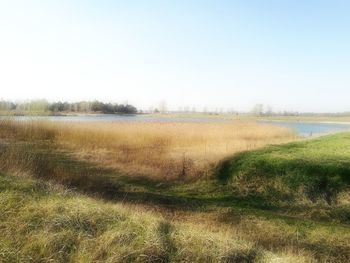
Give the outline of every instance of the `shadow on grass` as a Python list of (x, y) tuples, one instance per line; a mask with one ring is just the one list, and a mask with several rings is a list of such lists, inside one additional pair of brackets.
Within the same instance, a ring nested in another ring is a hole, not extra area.
[(171, 236), (171, 235), (174, 230), (174, 228), (169, 222), (165, 221), (161, 221), (158, 227), (158, 232), (164, 253), (164, 259), (163, 257), (164, 262), (172, 262), (172, 256), (176, 254), (177, 250), (175, 243)]
[[(155, 179), (139, 175), (126, 175), (119, 171), (112, 169), (100, 167), (95, 164), (89, 162), (76, 159), (71, 153), (62, 151), (50, 143), (12, 143), (10, 144), (0, 144), (0, 170), (7, 171), (19, 170), (40, 179), (49, 180), (53, 181), (74, 189), (79, 192), (111, 201), (128, 202), (132, 203), (159, 206), (172, 210), (197, 211), (204, 211), (216, 208), (230, 208), (230, 207), (250, 209), (257, 209), (282, 214), (281, 207), (273, 205), (267, 197), (263, 195), (256, 195), (252, 194), (243, 196), (237, 195), (229, 188), (219, 184), (214, 180), (208, 182), (203, 185), (197, 186), (191, 184), (189, 189), (185, 183), (178, 181), (168, 181), (159, 179)], [(236, 158), (244, 158), (248, 153), (238, 154)], [(229, 165), (221, 169), (232, 169), (232, 165)], [(206, 186), (208, 189), (203, 190)]]
[(71, 153), (62, 151), (50, 144), (39, 144), (18, 143), (14, 144), (0, 145), (0, 170), (7, 171), (19, 170), (40, 179), (51, 180), (83, 193), (99, 197), (108, 200), (112, 200), (144, 204), (161, 205), (171, 209), (192, 210), (200, 210), (210, 207), (227, 207), (234, 206), (251, 207), (268, 209), (268, 207), (263, 199), (259, 197), (249, 196), (242, 198), (231, 195), (216, 196), (212, 197), (201, 194), (193, 196), (185, 192), (178, 191), (176, 188), (180, 188), (185, 184), (180, 181), (174, 181), (155, 179), (139, 175), (126, 175), (119, 171), (112, 169), (99, 167), (95, 164), (76, 159)]
[[(307, 142), (300, 142), (283, 145), (266, 147), (264, 149), (240, 153), (224, 160), (216, 167), (215, 174), (219, 182), (224, 185), (228, 185), (234, 181), (236, 177), (244, 177), (246, 182), (259, 184), (262, 180), (265, 182), (280, 182), (287, 191), (298, 193), (299, 189), (303, 191), (305, 197), (314, 203), (319, 199), (323, 199), (330, 205), (336, 201), (337, 194), (342, 191), (350, 189), (350, 159), (348, 155), (337, 154), (333, 152), (329, 153), (323, 149), (323, 153), (318, 156), (312, 156), (313, 151), (318, 151), (312, 145), (308, 146)], [(311, 151), (307, 157), (303, 158), (303, 154), (298, 153), (301, 147), (306, 151)]]
[[(41, 179), (54, 181), (68, 187), (73, 188), (82, 193), (102, 198), (108, 201), (117, 201), (141, 204), (160, 206), (172, 211), (205, 211), (211, 208), (233, 208), (241, 212), (241, 215), (251, 214), (267, 218), (277, 218), (294, 221), (293, 217), (286, 215), (279, 214), (276, 207), (270, 206), (264, 198), (256, 196), (247, 196), (241, 197), (231, 194), (210, 196), (206, 194), (189, 195), (188, 192), (174, 191), (174, 188), (182, 186), (182, 182), (157, 180), (141, 176), (128, 176), (116, 170), (99, 167), (91, 163), (75, 159), (70, 153), (61, 151), (52, 145), (42, 144), (17, 144), (0, 145), (0, 171), (20, 170)], [(162, 256), (164, 262), (168, 262), (177, 249), (171, 238), (172, 227), (168, 221), (160, 224), (158, 229), (164, 252)], [(327, 254), (333, 254), (339, 253), (346, 255), (345, 247), (323, 248), (323, 244), (299, 243), (298, 247), (305, 248), (311, 251), (322, 251), (321, 249), (328, 249)], [(223, 215), (222, 222), (240, 221), (240, 215), (232, 218), (232, 214)], [(269, 240), (262, 239), (259, 245), (267, 247), (271, 246)], [(220, 193), (220, 185), (216, 184), (213, 189)], [(235, 253), (228, 258), (237, 260)], [(289, 243), (279, 245), (282, 247), (288, 247)], [(254, 252), (248, 257), (255, 258)]]

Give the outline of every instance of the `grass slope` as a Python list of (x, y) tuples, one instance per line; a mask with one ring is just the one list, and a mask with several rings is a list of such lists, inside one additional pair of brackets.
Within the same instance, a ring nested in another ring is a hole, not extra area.
[(343, 133), (341, 134), (331, 135), (315, 139), (291, 143), (282, 145), (270, 146), (263, 149), (238, 154), (222, 162), (218, 167), (217, 172), (217, 176), (220, 181), (231, 188), (232, 191), (236, 191), (247, 196), (251, 196), (258, 197), (271, 203), (277, 203), (292, 206), (296, 204), (323, 204), (328, 206), (337, 205), (343, 207), (343, 221), (350, 221), (350, 210), (349, 206), (350, 200), (349, 194), (350, 186), (350, 133)]

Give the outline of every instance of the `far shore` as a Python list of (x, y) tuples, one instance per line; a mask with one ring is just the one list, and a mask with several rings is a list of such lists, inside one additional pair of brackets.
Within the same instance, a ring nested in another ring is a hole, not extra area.
[(113, 115), (145, 115), (141, 113), (136, 113), (132, 114), (128, 113), (113, 113), (93, 112), (66, 112), (62, 113), (42, 112), (27, 112), (29, 113), (23, 112), (19, 112), (21, 113), (15, 112), (0, 112), (0, 116), (19, 117), (26, 117), (24, 116), (33, 117), (53, 117), (58, 116), (56, 117), (75, 116), (94, 116)]
[(109, 115), (132, 116), (145, 116), (165, 118), (215, 118), (229, 120), (237, 120), (279, 122), (279, 121), (286, 122), (298, 122), (313, 123), (336, 124), (345, 124), (350, 125), (350, 115), (334, 115), (330, 114), (304, 115), (293, 116), (277, 115), (265, 116), (267, 115), (257, 116), (252, 114), (246, 113), (202, 113), (198, 112), (188, 113), (175, 112), (163, 113), (156, 113), (140, 112), (132, 114), (126, 113), (115, 113), (93, 112), (61, 112), (57, 113), (49, 112), (16, 112), (0, 111), (0, 116), (4, 117), (8, 116), (9, 117), (53, 117), (58, 116), (56, 117), (89, 116), (95, 117)]
[(277, 119), (257, 119), (258, 121), (275, 122), (285, 122), (296, 123), (300, 122), (307, 123), (314, 123), (331, 124), (343, 124), (350, 125), (350, 121), (325, 121), (314, 119), (316, 120), (295, 120)]

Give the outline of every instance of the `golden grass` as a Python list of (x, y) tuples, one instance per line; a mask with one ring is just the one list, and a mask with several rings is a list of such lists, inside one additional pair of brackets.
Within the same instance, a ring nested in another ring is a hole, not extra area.
[[(0, 174), (0, 252), (0, 262), (315, 262), (313, 256), (307, 251), (295, 251), (290, 247), (284, 247), (276, 251), (261, 247), (248, 237), (254, 233), (244, 233), (235, 227), (203, 220), (203, 216), (199, 215), (189, 219), (174, 218), (170, 219), (157, 212), (137, 206), (126, 206), (122, 204), (108, 203), (81, 195), (61, 187), (43, 182)], [(238, 228), (242, 229), (243, 221)]]
[(17, 139), (29, 140), (48, 139), (53, 141), (62, 147), (71, 150), (80, 158), (122, 170), (131, 174), (145, 174), (167, 179), (181, 177), (186, 178), (204, 175), (209, 171), (210, 167), (223, 158), (238, 152), (257, 148), (265, 145), (291, 141), (296, 137), (289, 129), (251, 122), (241, 121), (218, 123), (69, 123), (47, 122), (19, 122), (5, 121), (0, 124), (2, 136), (8, 138), (9, 134)]

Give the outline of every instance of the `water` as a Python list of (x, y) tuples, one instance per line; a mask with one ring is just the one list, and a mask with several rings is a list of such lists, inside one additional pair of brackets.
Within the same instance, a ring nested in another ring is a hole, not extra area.
[[(16, 120), (23, 121), (31, 120), (50, 121), (76, 122), (161, 122), (192, 123), (214, 123), (223, 122), (226, 120), (222, 118), (214, 118), (206, 117), (208, 118), (200, 117), (166, 117), (162, 116), (142, 115), (128, 115), (106, 114), (102, 114), (100, 115), (88, 115), (66, 116), (20, 116), (10, 117)], [(0, 117), (1, 118), (9, 118), (7, 117)]]
[(270, 124), (278, 126), (286, 127), (293, 130), (299, 135), (303, 137), (315, 136), (320, 135), (339, 132), (346, 131), (350, 131), (350, 124), (333, 123), (311, 122), (305, 122), (271, 121), (261, 121), (261, 122)]
[[(170, 117), (146, 115), (128, 115), (102, 114), (100, 115), (89, 115), (67, 116), (37, 116), (33, 117), (27, 116), (21, 116), (11, 117), (17, 120), (38, 120), (53, 121), (76, 122), (157, 122), (196, 123), (218, 123), (228, 121), (223, 118), (215, 117)], [(261, 123), (265, 123), (289, 128), (295, 131), (299, 135), (305, 137), (314, 136), (343, 131), (350, 131), (350, 124), (333, 123), (311, 122), (302, 122), (280, 121), (258, 121)]]

